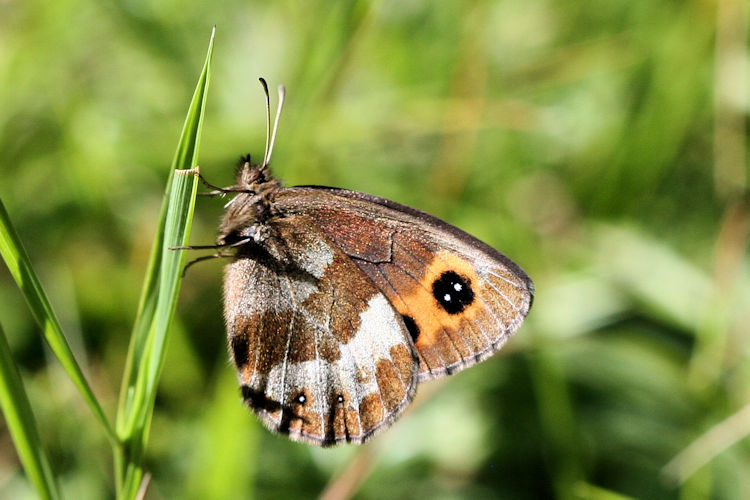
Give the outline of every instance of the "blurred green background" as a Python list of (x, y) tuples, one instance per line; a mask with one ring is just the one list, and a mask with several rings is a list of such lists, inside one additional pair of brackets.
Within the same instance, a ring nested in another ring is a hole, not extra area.
[[(387, 432), (361, 448), (314, 449), (268, 433), (241, 404), (234, 372), (227, 358), (221, 307), (222, 261), (192, 267), (184, 283), (157, 404), (149, 446), (150, 498), (397, 498), (750, 498), (750, 286), (747, 245), (750, 218), (746, 201), (747, 7), (745, 1), (440, 0), (224, 2), (219, 6), (180, 2), (63, 0), (58, 2), (7, 0), (0, 2), (0, 195), (17, 227), (74, 348), (106, 410), (113, 416), (129, 337), (171, 158), (214, 24), (218, 30), (200, 165), (207, 180), (228, 186), (241, 153), (262, 157), (265, 133), (264, 103), (257, 77), (287, 86), (287, 99), (272, 163), (274, 173), (288, 183), (333, 185), (376, 194), (426, 210), (480, 237), (518, 262), (536, 282), (537, 298), (525, 325), (497, 356), (452, 378), (422, 385), (415, 406)], [(106, 498), (113, 494), (111, 454), (105, 436), (45, 345), (7, 269), (0, 265), (0, 318), (21, 369), (54, 467), (69, 498)], [(4, 425), (0, 422), (0, 498), (33, 498)], [(199, 198), (192, 235), (194, 244), (213, 242), (223, 201)]]

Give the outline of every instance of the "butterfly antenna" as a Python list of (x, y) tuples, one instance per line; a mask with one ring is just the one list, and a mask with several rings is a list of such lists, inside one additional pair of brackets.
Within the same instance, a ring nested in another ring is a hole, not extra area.
[[(278, 86), (278, 98), (279, 100), (277, 110), (274, 121), (273, 129), (270, 134), (270, 144), (267, 144), (267, 148), (263, 163), (263, 167), (269, 164), (274, 145), (281, 113), (283, 108), (285, 97), (285, 90), (284, 86)], [(268, 122), (270, 126), (270, 111), (269, 112), (269, 118)]]
[(266, 82), (264, 78), (258, 78), (263, 88), (265, 94), (266, 110), (266, 139), (264, 156), (264, 160), (261, 166), (266, 166), (267, 164), (266, 158), (268, 158), (269, 154), (269, 145), (271, 128), (271, 124), (270, 97), (268, 87)]

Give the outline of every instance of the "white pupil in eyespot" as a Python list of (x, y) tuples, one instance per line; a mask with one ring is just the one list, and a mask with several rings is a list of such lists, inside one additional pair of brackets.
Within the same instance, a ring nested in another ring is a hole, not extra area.
[(459, 291), (463, 290), (462, 289), (462, 285), (459, 283), (455, 283), (453, 286), (454, 290)]
[(446, 293), (443, 297), (444, 301), (449, 302), (451, 301), (451, 297), (450, 294)]

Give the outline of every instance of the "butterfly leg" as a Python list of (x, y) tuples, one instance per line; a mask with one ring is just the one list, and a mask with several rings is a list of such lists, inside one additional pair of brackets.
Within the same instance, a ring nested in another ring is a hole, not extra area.
[(211, 196), (209, 195), (225, 194), (225, 189), (214, 185), (210, 183), (204, 178), (202, 174), (199, 174), (199, 178), (202, 183), (208, 188), (213, 190), (212, 192), (204, 194)]
[(230, 243), (218, 244), (206, 245), (184, 246), (169, 247), (169, 250), (199, 250), (212, 249), (229, 248), (238, 247), (243, 245), (253, 240), (249, 237)]
[(209, 260), (216, 258), (230, 258), (236, 255), (229, 253), (217, 253), (215, 254), (207, 255), (194, 259), (186, 264), (183, 270), (182, 275), (184, 277), (189, 267), (199, 262)]
[(254, 194), (254, 191), (249, 190), (234, 186), (230, 187), (223, 188), (212, 184), (205, 179), (200, 173), (199, 178), (202, 183), (207, 187), (213, 191), (206, 193), (199, 193), (200, 196), (223, 196), (229, 193), (249, 193)]
[[(243, 245), (249, 241), (249, 239), (243, 239), (239, 241), (229, 244), (200, 245), (192, 246), (185, 246), (169, 247), (170, 250), (194, 250), (211, 249), (230, 248)], [(188, 263), (183, 270), (182, 275), (184, 277), (189, 267), (199, 262), (216, 258), (226, 258), (235, 257), (235, 254), (231, 253), (223, 253), (219, 252), (217, 253), (200, 257), (193, 260)]]

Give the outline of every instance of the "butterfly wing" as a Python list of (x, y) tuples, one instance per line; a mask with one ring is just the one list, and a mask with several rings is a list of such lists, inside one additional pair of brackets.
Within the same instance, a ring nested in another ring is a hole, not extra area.
[(470, 235), (428, 214), (379, 197), (341, 189), (307, 186), (280, 190), (273, 204), (281, 214), (303, 214), (311, 219), (371, 280), (401, 315), (418, 353), (420, 381), (454, 373), (485, 359), (498, 350), (517, 329), (529, 311), (533, 298), (533, 283), (523, 270), (504, 255)]
[[(403, 411), (413, 397), (416, 387), (418, 362), (401, 317), (372, 282), (310, 219), (303, 216), (284, 217), (265, 228), (269, 231), (265, 245), (243, 245), (234, 261), (227, 266), (225, 280), (225, 311), (230, 351), (238, 370), (244, 400), (270, 429), (287, 434), (293, 439), (324, 446), (341, 442), (361, 443), (377, 431), (386, 427)], [(269, 255), (268, 248), (272, 243), (275, 251), (289, 257), (284, 264)]]

